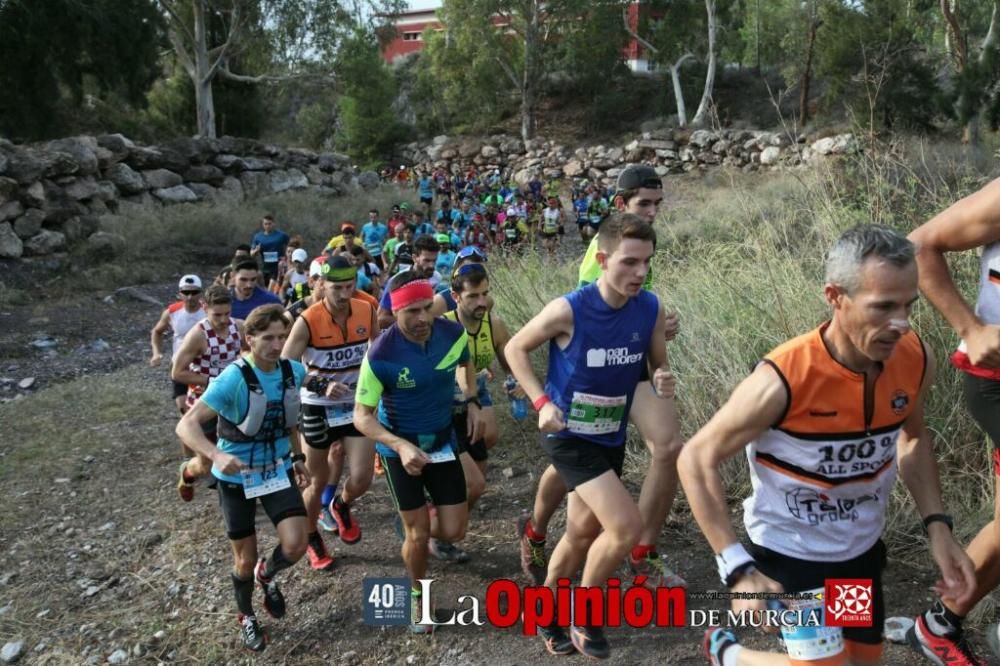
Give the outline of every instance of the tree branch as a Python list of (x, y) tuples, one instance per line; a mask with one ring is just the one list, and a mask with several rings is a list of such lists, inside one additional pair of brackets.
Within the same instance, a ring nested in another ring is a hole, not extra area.
[(980, 63), (984, 62), (987, 52), (996, 45), (997, 39), (997, 26), (996, 28), (998, 8), (994, 1), (988, 32), (982, 43), (979, 58)]
[(643, 38), (629, 26), (628, 13), (629, 5), (625, 5), (622, 12), (623, 20), (623, 25), (626, 32), (644, 48), (654, 53), (659, 54), (659, 49)]
[(181, 37), (175, 29), (168, 29), (168, 35), (174, 50), (179, 60), (191, 79), (193, 83), (197, 83), (197, 71), (192, 56), (187, 50)]
[(218, 49), (218, 54), (215, 60), (209, 68), (203, 78), (203, 83), (207, 83), (213, 79), (226, 59), (227, 53), (241, 31), (242, 18), (239, 8), (239, 3), (234, 3), (232, 19), (225, 42)]
[(180, 27), (183, 31), (190, 44), (194, 44), (195, 42), (194, 34), (178, 13), (170, 0), (158, 0), (160, 5), (170, 16), (174, 25)]
[(950, 32), (953, 44), (953, 51), (952, 56), (958, 61), (959, 69), (964, 69), (967, 59), (967, 55), (964, 40), (959, 21), (951, 6), (951, 0), (940, 0), (940, 7)]
[(229, 68), (228, 63), (224, 63), (217, 71), (217, 74), (222, 77), (233, 81), (252, 84), (271, 83), (277, 83), (298, 80), (306, 80), (308, 79), (333, 83), (338, 80), (334, 77), (322, 74), (310, 73), (279, 75), (267, 74), (254, 76), (233, 73)]
[(522, 84), (513, 70), (510, 65), (497, 56), (495, 59), (501, 68), (511, 81), (515, 87), (520, 91), (522, 90)]

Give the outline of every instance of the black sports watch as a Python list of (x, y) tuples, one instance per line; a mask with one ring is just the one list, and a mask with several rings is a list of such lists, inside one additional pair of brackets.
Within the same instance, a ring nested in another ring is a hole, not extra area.
[(478, 397), (472, 397), (465, 400), (465, 405), (474, 404), (478, 408), (482, 408), (480, 401)]
[(923, 526), (926, 533), (930, 524), (936, 522), (943, 522), (953, 533), (953, 519), (951, 515), (940, 513), (931, 514), (923, 518)]
[(301, 453), (295, 453), (290, 456), (290, 459), (293, 464), (297, 462), (305, 462), (305, 455)]

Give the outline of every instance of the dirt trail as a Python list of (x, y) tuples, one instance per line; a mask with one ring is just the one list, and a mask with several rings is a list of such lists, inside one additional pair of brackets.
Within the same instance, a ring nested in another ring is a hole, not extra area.
[[(400, 628), (378, 629), (362, 624), (362, 578), (403, 575), (398, 543), (392, 528), (393, 510), (381, 477), (355, 508), (365, 536), (355, 547), (327, 538), (338, 565), (332, 573), (314, 573), (303, 561), (281, 577), (290, 610), (281, 622), (264, 618), (272, 641), (261, 657), (251, 657), (238, 646), (230, 577), (230, 557), (214, 492), (200, 486), (191, 504), (178, 501), (173, 480), (180, 454), (172, 433), (174, 420), (166, 370), (147, 367), (147, 333), (160, 311), (157, 306), (121, 298), (112, 303), (87, 295), (75, 301), (40, 301), (32, 306), (7, 309), (0, 319), (0, 376), (37, 376), (37, 385), (20, 400), (0, 406), (0, 487), (6, 508), (0, 521), (0, 552), (8, 566), (0, 574), (0, 641), (25, 640), (23, 663), (56, 664), (102, 663), (117, 650), (128, 651), (130, 663), (459, 664), (520, 664), (558, 661), (546, 654), (539, 639), (521, 637), (519, 629), (443, 627), (433, 637), (411, 636)], [(491, 580), (512, 577), (522, 583), (514, 534), (516, 516), (529, 507), (544, 461), (536, 444), (533, 421), (513, 422), (506, 401), (499, 399), (502, 440), (491, 456), (487, 493), (473, 514), (465, 546), (473, 560), (460, 566), (431, 561), (440, 614), (447, 615), (460, 594), (482, 597)], [(613, 664), (702, 664), (699, 630), (685, 629), (612, 629)], [(675, 515), (660, 541), (694, 591), (718, 588), (713, 559), (689, 517)], [(925, 607), (933, 574), (892, 565), (886, 578), (890, 614), (913, 613)], [(257, 513), (262, 553), (275, 545), (274, 532), (262, 511)], [(906, 649), (893, 646), (887, 652), (887, 664), (921, 664)], [(26, 346), (42, 331), (58, 338), (55, 353)], [(172, 284), (143, 286), (145, 291), (165, 301), (173, 292)], [(78, 348), (100, 337), (111, 346), (106, 352)], [(630, 469), (627, 482), (637, 494), (642, 470)], [(746, 635), (754, 646), (773, 646), (772, 639)], [(562, 533), (562, 513), (554, 520), (552, 535)]]

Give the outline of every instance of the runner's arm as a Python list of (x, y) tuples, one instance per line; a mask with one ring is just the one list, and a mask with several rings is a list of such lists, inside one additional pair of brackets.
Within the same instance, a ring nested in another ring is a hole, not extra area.
[(205, 375), (190, 370), (190, 365), (206, 351), (207, 341), (204, 333), (200, 326), (195, 326), (187, 333), (177, 354), (173, 361), (171, 372), (171, 377), (173, 381), (190, 385), (207, 386), (209, 378)]
[(736, 454), (747, 444), (780, 420), (788, 402), (788, 394), (780, 377), (770, 365), (762, 363), (737, 386), (728, 400), (704, 427), (695, 434), (682, 449), (678, 462), (679, 476), (693, 514), (701, 530), (715, 553), (719, 553), (739, 540), (731, 523), (720, 469), (722, 462)]
[(414, 444), (390, 432), (378, 419), (375, 412), (383, 391), (383, 385), (372, 369), (366, 356), (362, 364), (355, 399), (353, 418), (354, 425), (362, 434), (383, 444), (399, 454), (408, 472), (417, 473), (421, 467), (429, 461), (429, 457)]
[(573, 313), (568, 301), (564, 298), (558, 298), (550, 303), (511, 338), (504, 349), (505, 357), (511, 371), (532, 404), (544, 395), (544, 389), (534, 372), (530, 359), (530, 353), (550, 339), (561, 337), (571, 338), (573, 333)]
[(381, 330), (384, 330), (392, 326), (395, 321), (395, 319), (391, 311), (385, 308), (380, 305), (377, 312), (377, 322)]
[(281, 358), (301, 361), (310, 337), (308, 325), (304, 318), (300, 317), (293, 323), (291, 330), (282, 350)]
[[(902, 432), (897, 444), (897, 458), (900, 476), (914, 500), (921, 518), (944, 512), (939, 472), (933, 448), (933, 441), (924, 419), (924, 400), (929, 388), (933, 383), (935, 372), (934, 358), (929, 348), (924, 345), (927, 363), (922, 387), (913, 410), (904, 422)], [(945, 523), (936, 521), (926, 526), (932, 555), (944, 578), (936, 583), (935, 590), (941, 597), (961, 604), (968, 603), (975, 591), (975, 566), (964, 550), (956, 541), (951, 529)]]
[(170, 329), (169, 310), (165, 308), (158, 321), (151, 330), (150, 336), (151, 354), (150, 365), (154, 366), (158, 366), (162, 357), (162, 336)]
[(433, 317), (443, 316), (448, 311), (447, 303), (442, 295), (440, 294), (435, 294), (430, 312)]
[(511, 338), (509, 331), (506, 325), (498, 315), (490, 314), (491, 319), (494, 349), (499, 364), (508, 375), (513, 374), (505, 354), (505, 348)]
[(208, 423), (219, 415), (205, 402), (200, 399), (179, 421), (175, 430), (176, 434), (187, 447), (216, 464), (219, 468), (228, 473), (235, 473), (246, 466), (234, 457), (219, 450), (205, 435), (202, 426)]
[(985, 326), (958, 290), (950, 273), (944, 254), (978, 247), (1000, 240), (1000, 179), (996, 179), (977, 192), (957, 202), (911, 233), (908, 238), (916, 244), (920, 289), (960, 336), (967, 340)]

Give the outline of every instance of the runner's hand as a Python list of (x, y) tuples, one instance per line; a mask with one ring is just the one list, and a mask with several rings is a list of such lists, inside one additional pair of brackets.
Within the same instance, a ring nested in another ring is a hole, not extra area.
[(567, 427), (563, 413), (556, 405), (551, 402), (547, 402), (539, 412), (538, 426), (540, 431), (546, 433), (553, 433), (562, 431)]
[(482, 409), (474, 403), (467, 404), (467, 433), (470, 442), (477, 442), (484, 437), (486, 425)]
[(672, 312), (666, 315), (665, 320), (666, 323), (664, 336), (666, 341), (670, 341), (675, 338), (679, 330), (679, 321), (677, 312)]
[(406, 472), (412, 476), (418, 476), (421, 472), (424, 466), (430, 462), (429, 456), (417, 446), (407, 443), (407, 446), (401, 447), (398, 452), (403, 466)]
[[(780, 593), (785, 591), (781, 584), (757, 570), (741, 577), (730, 590), (735, 593)], [(760, 598), (734, 598), (731, 602), (732, 610), (737, 614), (746, 612), (759, 613), (767, 609), (766, 599)], [(761, 626), (766, 633), (776, 633), (781, 629), (776, 626)], [(737, 595), (741, 596), (751, 596), (749, 595)]]
[(328, 385), (325, 393), (326, 397), (333, 399), (339, 399), (348, 396), (350, 393), (350, 386), (343, 383), (331, 381)]
[(657, 368), (652, 376), (651, 381), (653, 389), (657, 396), (666, 399), (673, 399), (675, 392), (676, 380), (671, 371), (661, 368)]
[(213, 462), (220, 471), (228, 475), (234, 475), (239, 474), (242, 470), (248, 467), (237, 457), (217, 450), (213, 458)]
[(934, 590), (943, 599), (963, 604), (970, 600), (975, 590), (975, 566), (960, 545), (956, 542), (949, 528), (941, 523), (932, 523), (929, 527), (931, 553), (944, 578), (936, 582)]
[(151, 367), (159, 367), (161, 363), (162, 359), (162, 354), (153, 354), (150, 359), (149, 363)]
[(969, 360), (975, 365), (984, 368), (993, 369), (1000, 368), (1000, 325), (984, 325), (975, 329), (964, 338), (968, 351)]
[(311, 477), (305, 465), (302, 461), (296, 461), (293, 465), (293, 470), (295, 475), (296, 483), (299, 489), (302, 490), (306, 489), (311, 483)]

